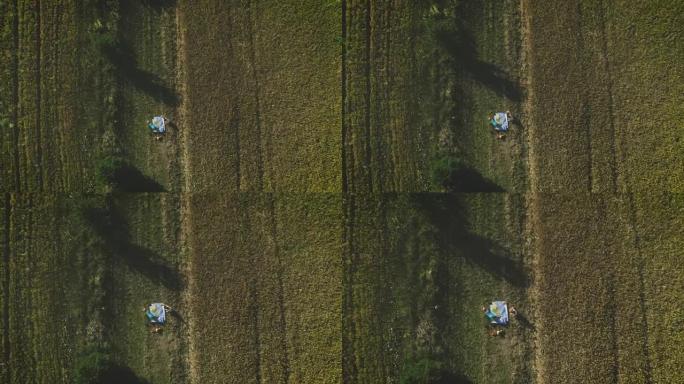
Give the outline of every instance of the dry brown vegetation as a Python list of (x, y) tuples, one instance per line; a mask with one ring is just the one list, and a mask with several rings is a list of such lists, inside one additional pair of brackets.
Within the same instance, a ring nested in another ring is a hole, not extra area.
[[(541, 278), (538, 307), (542, 353), (538, 379), (553, 382), (679, 382), (682, 378), (673, 368), (681, 358), (679, 353), (663, 354), (662, 345), (671, 343), (681, 334), (674, 319), (680, 315), (663, 297), (680, 294), (681, 270), (670, 256), (682, 238), (668, 229), (678, 221), (663, 212), (680, 207), (681, 173), (672, 170), (680, 168), (681, 145), (667, 121), (676, 117), (676, 110), (661, 100), (681, 98), (681, 66), (660, 65), (675, 57), (681, 57), (682, 51), (667, 44), (671, 36), (681, 36), (681, 5), (666, 2), (636, 4), (621, 2), (574, 1), (557, 3), (553, 8), (530, 2), (528, 12), (531, 22), (530, 58), (533, 98), (529, 101), (533, 112), (528, 121), (533, 130), (531, 144), (535, 149), (537, 196), (535, 203), (537, 225), (534, 230)], [(550, 308), (568, 308), (567, 316), (560, 316)]]

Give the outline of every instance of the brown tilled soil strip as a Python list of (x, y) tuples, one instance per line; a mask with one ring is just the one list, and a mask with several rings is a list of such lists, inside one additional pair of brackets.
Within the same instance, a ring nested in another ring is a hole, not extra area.
[[(35, 270), (31, 259), (28, 255), (30, 254), (30, 248), (34, 241), (34, 219), (34, 195), (27, 195), (26, 219), (25, 244), (26, 251), (22, 265), (26, 272), (25, 279), (25, 285), (17, 285), (20, 287), (25, 287), (25, 291), (17, 289), (17, 297), (20, 298), (22, 307), (27, 309), (27, 316), (34, 307), (34, 302), (32, 293), (34, 288), (34, 282), (32, 276)], [(26, 327), (26, 337), (27, 346), (26, 359), (27, 367), (32, 367), (33, 371), (37, 365), (36, 358), (37, 354), (35, 354), (33, 348), (36, 345), (31, 345), (35, 339), (33, 327)], [(35, 371), (30, 373), (34, 375)], [(15, 303), (17, 306), (19, 303)]]
[[(610, 339), (610, 348), (613, 359), (611, 370), (612, 383), (619, 383), (620, 361), (619, 345), (618, 342), (619, 337), (617, 323), (617, 318), (619, 315), (617, 304), (616, 284), (617, 280), (615, 273), (612, 271), (607, 273), (606, 277), (607, 293), (608, 298), (605, 312), (612, 337)], [(604, 195), (597, 195), (596, 198), (600, 200), (598, 217), (608, 217), (607, 203), (606, 199), (611, 197)], [(609, 260), (611, 255), (609, 242), (607, 236), (601, 237), (602, 259)]]
[(368, 178), (367, 183), (367, 187), (369, 191), (373, 191), (373, 177), (371, 169), (372, 159), (372, 148), (371, 144), (372, 140), (371, 129), (371, 70), (371, 31), (372, 27), (371, 18), (371, 0), (366, 0), (365, 5), (365, 41), (364, 64), (365, 88), (365, 116), (364, 120), (365, 148), (364, 164)]
[[(259, 291), (258, 286), (258, 274), (252, 274), (248, 280), (248, 298), (249, 296), (248, 312), (252, 333), (251, 342), (254, 349), (254, 368), (255, 382), (258, 384), (262, 383), (261, 368), (262, 350), (261, 339)], [(255, 230), (252, 225), (250, 218), (250, 209), (242, 209), (239, 221), (239, 227), (246, 233), (251, 233)], [(261, 267), (261, 260), (262, 256), (255, 253), (250, 256), (250, 268), (257, 272)]]
[(608, 57), (608, 47), (606, 21), (605, 10), (605, 2), (601, 1), (598, 18), (599, 18), (601, 38), (600, 36), (601, 44), (602, 58), (605, 72), (607, 77), (607, 86), (606, 91), (608, 95), (608, 109), (610, 118), (609, 122), (610, 126), (611, 138), (610, 149), (612, 162), (611, 173), (611, 184), (613, 193), (617, 192), (617, 169), (616, 146), (616, 134), (614, 105), (613, 82), (613, 78)]
[(3, 264), (2, 287), (2, 299), (3, 306), (2, 310), (3, 322), (3, 333), (2, 338), (3, 347), (2, 373), (3, 383), (10, 383), (10, 348), (9, 305), (10, 279), (10, 259), (9, 255), (10, 251), (11, 209), (11, 195), (7, 192), (4, 197), (5, 199), (4, 204), (3, 227)]
[(257, 190), (262, 192), (263, 188), (264, 173), (263, 158), (264, 158), (262, 140), (262, 122), (260, 96), (260, 84), (257, 71), (256, 50), (255, 46), (256, 42), (254, 30), (258, 19), (258, 12), (253, 9), (255, 5), (253, 1), (250, 1), (247, 7), (248, 17), (248, 32), (250, 36), (250, 52), (251, 70), (254, 83), (255, 114), (256, 144), (258, 152), (257, 165)]
[(341, 30), (342, 43), (341, 72), (341, 101), (342, 109), (341, 113), (342, 123), (341, 127), (342, 139), (342, 187), (344, 211), (344, 224), (343, 242), (344, 246), (342, 254), (343, 272), (343, 280), (342, 327), (342, 383), (350, 383), (356, 375), (356, 369), (352, 336), (354, 327), (351, 311), (353, 294), (352, 289), (353, 281), (352, 260), (353, 242), (353, 198), (349, 193), (352, 187), (354, 156), (351, 134), (349, 127), (349, 119), (347, 112), (349, 101), (347, 97), (347, 86), (349, 78), (348, 69), (348, 24), (352, 18), (347, 16), (348, 9), (346, 0), (341, 0), (342, 11)]
[(539, 299), (538, 287), (542, 284), (542, 276), (539, 270), (539, 256), (535, 236), (539, 227), (538, 198), (538, 169), (534, 145), (535, 133), (532, 116), (533, 110), (534, 92), (531, 63), (532, 40), (529, 10), (529, 0), (521, 0), (520, 5), (523, 46), (522, 58), (523, 66), (523, 75), (527, 91), (526, 98), (522, 106), (524, 111), (523, 115), (528, 152), (528, 169), (527, 173), (528, 183), (528, 190), (525, 197), (527, 208), (524, 237), (526, 241), (525, 245), (529, 267), (532, 277), (528, 293), (529, 301), (535, 324), (533, 352), (534, 353), (533, 370), (535, 376), (534, 381), (539, 384), (544, 383), (544, 362), (542, 357), (543, 351), (541, 347), (539, 336), (543, 330), (543, 326), (537, 306)]
[(347, 4), (346, 0), (341, 0), (342, 15), (342, 19), (341, 23), (342, 27), (341, 35), (342, 41), (341, 64), (341, 104), (342, 108), (341, 113), (341, 121), (342, 149), (341, 153), (342, 159), (342, 192), (346, 194), (349, 190), (349, 172), (348, 170), (350, 161), (348, 157), (348, 146), (350, 142), (348, 130), (347, 107), (347, 40), (348, 36), (347, 29)]
[(41, 48), (41, 31), (41, 4), (40, 0), (37, 0), (35, 4), (36, 10), (36, 29), (35, 33), (36, 55), (36, 98), (35, 102), (36, 106), (36, 137), (36, 162), (39, 167), (37, 171), (38, 191), (43, 189), (42, 167), (43, 165), (42, 157), (41, 128)]
[(14, 162), (13, 166), (15, 178), (15, 183), (14, 190), (17, 192), (21, 191), (21, 178), (20, 155), (20, 147), (19, 143), (20, 137), (19, 120), (19, 53), (20, 49), (19, 28), (19, 11), (18, 0), (15, 0), (13, 6), (14, 10), (13, 25), (14, 49), (13, 66), (13, 117), (14, 129), (13, 133), (14, 137)]
[(646, 298), (645, 277), (644, 278), (645, 261), (644, 256), (641, 250), (641, 239), (637, 228), (636, 207), (635, 209), (634, 197), (628, 182), (626, 184), (628, 200), (628, 209), (630, 228), (633, 233), (634, 243), (634, 248), (637, 254), (638, 260), (637, 264), (639, 280), (639, 301), (641, 316), (641, 330), (643, 343), (642, 347), (644, 358), (644, 368), (645, 384), (649, 384), (653, 383), (652, 376), (652, 368), (649, 350), (650, 348), (649, 343), (648, 322)]
[(626, 158), (626, 142), (623, 134), (620, 143), (620, 162), (616, 161), (618, 149), (616, 144), (617, 138), (616, 128), (614, 124), (616, 118), (614, 112), (613, 81), (607, 54), (607, 43), (605, 19), (605, 12), (602, 3), (601, 10), (601, 19), (603, 51), (603, 55), (605, 59), (605, 68), (608, 78), (609, 86), (608, 90), (609, 94), (610, 127), (612, 131), (612, 141), (611, 145), (613, 160), (613, 180), (616, 191), (623, 191), (627, 198), (627, 210), (629, 226), (628, 230), (632, 233), (634, 249), (637, 255), (637, 267), (639, 287), (639, 301), (641, 320), (642, 348), (644, 360), (644, 365), (643, 369), (646, 384), (650, 384), (653, 382), (652, 375), (652, 367), (650, 353), (647, 310), (645, 281), (644, 272), (646, 262), (641, 247), (641, 238), (637, 228), (636, 208), (634, 198), (634, 194), (629, 181), (626, 177), (622, 177), (623, 187), (618, 186), (617, 176), (618, 172), (617, 168), (619, 164), (625, 164)]
[(275, 197), (272, 193), (269, 200), (271, 235), (273, 243), (275, 256), (277, 263), (277, 287), (278, 291), (277, 294), (279, 317), (279, 322), (278, 326), (280, 335), (280, 345), (282, 352), (280, 359), (282, 367), (282, 383), (289, 383), (290, 371), (290, 364), (287, 346), (287, 326), (285, 308), (283, 273), (283, 267), (282, 256), (279, 251), (277, 233), (277, 224), (275, 206)]
[[(380, 116), (382, 123), (377, 125), (384, 130), (377, 132), (378, 137), (383, 137), (383, 142), (378, 144), (378, 151), (383, 151), (381, 157), (383, 160), (382, 167), (378, 170), (381, 183), (381, 189), (386, 183), (388, 189), (396, 190), (400, 187), (396, 184), (393, 169), (394, 163), (388, 160), (392, 153), (395, 133), (395, 120), (393, 117), (391, 109), (392, 103), (390, 103), (394, 82), (393, 81), (391, 53), (392, 43), (391, 23), (393, 15), (392, 3), (386, 4), (385, 21), (383, 28), (384, 31), (389, 31), (385, 34), (384, 61), (384, 76), (385, 74), (384, 99), (386, 103), (384, 113)], [(389, 125), (390, 129), (386, 129)], [(389, 184), (386, 180), (390, 180)]]
[[(261, 361), (262, 353), (261, 348), (260, 319), (259, 293), (257, 284), (259, 279), (255, 276), (250, 279), (249, 285), (250, 309), (249, 308), (253, 334), (253, 338), (252, 342), (255, 350), (255, 379), (257, 384), (262, 383), (261, 372)], [(256, 261), (255, 260), (253, 267), (258, 268)]]
[[(588, 155), (586, 160), (587, 176), (587, 180), (586, 191), (594, 191), (594, 182), (593, 178), (594, 172), (593, 166), (595, 161), (594, 156), (594, 148), (592, 148), (592, 135), (591, 106), (585, 101), (581, 102), (579, 119), (580, 127), (585, 132), (586, 140), (586, 147), (584, 150)], [(577, 33), (575, 37), (578, 55), (581, 56), (585, 54), (585, 44), (582, 32), (583, 30), (583, 15), (581, 3), (578, 2), (576, 11), (577, 13)], [(588, 93), (588, 89), (584, 89), (582, 96), (582, 100), (590, 100)], [(582, 71), (586, 72), (590, 70), (586, 65), (584, 60), (582, 60)]]
[(191, 303), (192, 294), (195, 284), (192, 278), (193, 274), (192, 253), (190, 235), (192, 219), (191, 221), (190, 193), (192, 189), (188, 149), (189, 128), (185, 123), (187, 115), (188, 102), (186, 96), (187, 75), (185, 71), (186, 54), (185, 49), (185, 36), (181, 4), (176, 7), (176, 25), (177, 31), (176, 35), (177, 75), (176, 85), (181, 101), (176, 112), (176, 123), (179, 133), (179, 154), (181, 191), (180, 200), (180, 225), (181, 229), (179, 249), (183, 257), (183, 274), (187, 282), (185, 289), (182, 294), (182, 307), (187, 314), (186, 318), (187, 324), (181, 337), (186, 339), (187, 350), (185, 358), (189, 383), (198, 383), (197, 366), (197, 354), (192, 337), (195, 327)]
[(353, 304), (354, 267), (355, 263), (354, 256), (354, 219), (355, 203), (353, 194), (345, 194), (343, 197), (344, 211), (344, 229), (342, 263), (343, 275), (343, 288), (344, 296), (342, 306), (342, 369), (343, 375), (342, 379), (343, 383), (352, 383), (357, 375), (357, 369), (355, 356), (354, 343), (355, 325), (353, 317)]

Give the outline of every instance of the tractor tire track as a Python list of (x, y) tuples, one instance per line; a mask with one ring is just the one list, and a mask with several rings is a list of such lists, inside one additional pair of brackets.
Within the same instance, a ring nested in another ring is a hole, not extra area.
[[(250, 319), (251, 329), (251, 342), (254, 353), (253, 359), (254, 363), (254, 377), (257, 384), (262, 383), (262, 341), (260, 325), (262, 323), (260, 313), (261, 311), (259, 287), (259, 278), (257, 272), (261, 270), (263, 261), (260, 252), (250, 246), (248, 249), (250, 260), (248, 264), (252, 272), (247, 278), (249, 303), (248, 306), (248, 315)], [(246, 208), (252, 204), (244, 204), (244, 208), (240, 210), (239, 227), (246, 233), (252, 232), (255, 228), (250, 218), (250, 209)]]
[(394, 86), (393, 61), (391, 60), (392, 54), (392, 44), (393, 44), (391, 23), (393, 19), (393, 11), (392, 2), (389, 2), (386, 7), (384, 30), (387, 31), (385, 39), (384, 58), (385, 66), (385, 81), (384, 98), (386, 104), (384, 118), (383, 122), (387, 125), (388, 137), (384, 137), (384, 145), (383, 166), (381, 170), (381, 183), (387, 187), (385, 189), (398, 190), (399, 186), (395, 179), (394, 163), (392, 159), (395, 146), (395, 141), (396, 137), (395, 132), (396, 126), (393, 118), (394, 114), (392, 108), (392, 91)]
[(341, 92), (341, 136), (342, 149), (341, 153), (342, 183), (342, 193), (346, 195), (349, 191), (349, 147), (347, 107), (348, 103), (347, 96), (347, 47), (348, 43), (347, 20), (347, 0), (341, 0), (341, 37), (342, 41), (341, 54), (341, 84), (340, 88)]
[(372, 150), (371, 104), (372, 94), (371, 61), (372, 35), (371, 8), (371, 0), (365, 0), (364, 17), (365, 21), (364, 38), (365, 47), (363, 71), (365, 79), (365, 93), (364, 108), (365, 106), (364, 131), (365, 154), (363, 164), (365, 173), (367, 178), (367, 185), (368, 191), (373, 191), (373, 174), (371, 166), (375, 163), (373, 161)]
[(344, 294), (342, 312), (343, 325), (342, 326), (342, 371), (343, 373), (342, 382), (346, 384), (355, 382), (357, 376), (358, 370), (356, 363), (356, 351), (354, 345), (356, 330), (353, 311), (354, 306), (353, 291), (355, 271), (355, 245), (354, 241), (355, 237), (354, 231), (355, 213), (355, 198), (354, 194), (347, 194), (343, 195), (344, 217), (343, 243), (342, 260), (343, 278), (342, 276)]
[[(618, 339), (619, 339), (617, 323), (619, 312), (617, 306), (617, 297), (616, 288), (618, 281), (615, 272), (608, 267), (606, 274), (606, 289), (607, 303), (604, 312), (607, 318), (609, 331), (611, 335), (609, 348), (612, 356), (612, 362), (610, 372), (612, 383), (619, 384), (620, 363), (620, 359)], [(597, 200), (598, 198), (596, 217), (602, 218), (609, 217), (610, 212), (607, 206), (608, 202), (605, 200), (610, 199), (611, 194), (595, 194)], [(607, 240), (613, 236), (604, 236), (601, 238), (602, 260), (610, 260), (610, 252), (611, 245)], [(611, 229), (615, 225), (609, 225)]]
[(256, 12), (254, 9), (256, 1), (252, 0), (247, 5), (248, 32), (250, 37), (250, 46), (249, 50), (252, 81), (254, 82), (255, 118), (257, 157), (257, 178), (256, 189), (263, 192), (264, 182), (264, 162), (262, 130), (262, 110), (260, 94), (261, 94), (261, 88), (257, 69), (256, 50), (255, 24), (258, 24), (258, 9)]
[(611, 142), (612, 170), (613, 191), (626, 197), (627, 202), (626, 206), (628, 226), (628, 230), (631, 234), (633, 246), (637, 256), (637, 267), (640, 316), (642, 345), (641, 346), (644, 362), (643, 368), (645, 384), (653, 384), (653, 366), (651, 361), (647, 298), (646, 297), (646, 280), (645, 275), (646, 259), (642, 251), (641, 238), (638, 228), (637, 214), (633, 188), (626, 175), (622, 175), (622, 186), (619, 185), (618, 175), (621, 174), (618, 170), (619, 164), (625, 164), (627, 150), (626, 146), (625, 135), (621, 135), (619, 147), (620, 157), (618, 162), (617, 128), (615, 124), (616, 118), (615, 112), (614, 83), (612, 70), (608, 56), (608, 40), (605, 11), (606, 7), (606, 1), (602, 1), (599, 5), (599, 17), (601, 40), (601, 47), (603, 63), (603, 69), (607, 77), (607, 87)]
[(177, 5), (175, 13), (176, 23), (176, 70), (177, 74), (176, 85), (180, 100), (176, 113), (176, 124), (180, 132), (179, 141), (178, 159), (180, 171), (180, 225), (179, 250), (183, 261), (182, 266), (182, 274), (185, 278), (186, 288), (181, 294), (181, 305), (187, 313), (187, 324), (183, 329), (182, 338), (185, 339), (186, 350), (182, 358), (187, 368), (188, 383), (199, 383), (198, 360), (198, 350), (194, 341), (196, 326), (192, 303), (193, 295), (197, 289), (195, 285), (192, 240), (192, 209), (191, 205), (192, 177), (188, 142), (191, 134), (191, 128), (187, 122), (188, 115), (187, 82), (186, 49), (186, 33), (181, 5)]
[(629, 228), (633, 238), (633, 243), (637, 256), (637, 267), (639, 287), (639, 301), (641, 329), (642, 349), (644, 360), (644, 369), (645, 384), (653, 384), (652, 366), (650, 352), (650, 344), (648, 328), (649, 328), (648, 317), (648, 308), (646, 296), (645, 269), (646, 261), (642, 251), (641, 238), (637, 226), (637, 222), (636, 211), (633, 192), (632, 193), (630, 185), (627, 181), (624, 186), (627, 190), (627, 205)]
[(355, 162), (353, 137), (351, 129), (350, 102), (348, 91), (351, 80), (351, 75), (349, 69), (349, 50), (351, 30), (350, 26), (354, 20), (351, 10), (354, 1), (341, 0), (342, 49), (341, 56), (341, 69), (342, 139), (342, 178), (343, 228), (342, 269), (343, 273), (342, 280), (343, 293), (342, 308), (342, 383), (353, 383), (357, 373), (353, 340), (354, 340), (355, 327), (353, 317), (353, 304), (354, 265), (353, 261), (354, 239), (353, 227), (354, 217), (354, 166)]
[(277, 284), (278, 327), (278, 332), (280, 335), (280, 341), (281, 355), (280, 360), (282, 372), (281, 379), (282, 383), (288, 384), (290, 376), (290, 362), (287, 344), (287, 339), (288, 331), (286, 315), (283, 275), (284, 268), (283, 263), (282, 256), (279, 249), (278, 241), (277, 225), (275, 203), (275, 194), (270, 194), (269, 202), (270, 220), (270, 233), (274, 248), (274, 255), (276, 260), (277, 266), (276, 276)]
[(19, 9), (18, 0), (14, 0), (13, 5), (14, 16), (13, 21), (14, 52), (13, 59), (13, 87), (12, 91), (13, 107), (13, 114), (12, 118), (14, 125), (13, 133), (14, 139), (13, 151), (14, 165), (13, 165), (15, 184), (14, 190), (21, 193), (21, 183), (22, 179), (21, 175), (20, 152), (19, 104), (19, 54), (20, 50), (19, 27)]
[[(591, 109), (591, 105), (584, 100), (590, 100), (588, 89), (584, 89), (581, 100), (579, 120), (580, 128), (583, 131), (586, 144), (585, 150), (587, 154), (586, 164), (587, 172), (587, 183), (586, 190), (590, 192), (594, 192), (594, 171), (593, 167), (595, 158), (592, 146), (592, 132)], [(576, 7), (577, 23), (576, 30), (578, 31), (575, 36), (577, 49), (576, 52), (577, 60), (580, 64), (583, 73), (587, 73), (588, 69), (585, 58), (585, 44), (583, 30), (583, 16), (582, 5), (579, 1)]]
[(11, 355), (10, 332), (10, 309), (9, 305), (10, 297), (10, 260), (11, 216), (12, 212), (11, 193), (4, 193), (3, 224), (3, 253), (2, 258), (3, 262), (2, 269), (2, 343), (3, 347), (2, 366), (0, 372), (0, 377), (2, 377), (2, 382), (6, 383), (10, 383), (10, 361)]
[(536, 138), (532, 115), (535, 98), (534, 86), (532, 53), (533, 49), (533, 37), (531, 25), (530, 0), (520, 0), (519, 9), (521, 17), (522, 57), (522, 76), (526, 90), (526, 96), (522, 105), (524, 126), (527, 127), (524, 131), (527, 150), (527, 190), (525, 194), (526, 212), (524, 222), (524, 249), (527, 268), (531, 273), (531, 283), (528, 289), (528, 295), (532, 317), (535, 327), (535, 331), (533, 335), (533, 359), (532, 370), (534, 374), (534, 382), (541, 384), (545, 382), (546, 372), (540, 335), (542, 334), (544, 327), (539, 306), (540, 298), (539, 287), (544, 285), (544, 277), (540, 272), (540, 255), (537, 240), (535, 234), (539, 233), (540, 223), (540, 215), (539, 211), (540, 193), (538, 177), (538, 159), (535, 146)]
[(617, 176), (617, 167), (618, 167), (616, 151), (616, 125), (615, 127), (616, 116), (614, 108), (615, 102), (613, 89), (614, 85), (612, 70), (610, 66), (608, 50), (608, 43), (605, 8), (606, 1), (601, 1), (598, 7), (598, 15), (600, 34), (602, 66), (607, 78), (607, 84), (606, 91), (608, 98), (609, 127), (610, 135), (610, 140), (611, 170), (611, 189), (614, 193), (618, 193)]
[(42, 175), (44, 166), (42, 157), (43, 145), (41, 135), (41, 125), (42, 120), (41, 111), (41, 79), (42, 81), (41, 54), (42, 33), (41, 24), (41, 0), (36, 0), (35, 4), (36, 10), (36, 30), (34, 38), (35, 39), (36, 71), (36, 83), (35, 87), (36, 97), (35, 101), (36, 117), (35, 137), (36, 141), (36, 151), (35, 155), (38, 169), (36, 171), (38, 190), (43, 191), (43, 175)]

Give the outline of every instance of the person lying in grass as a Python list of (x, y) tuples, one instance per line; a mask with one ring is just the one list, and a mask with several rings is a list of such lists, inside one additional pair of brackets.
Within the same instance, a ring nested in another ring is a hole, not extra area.
[(513, 120), (513, 118), (509, 110), (505, 112), (497, 112), (492, 114), (488, 116), (488, 122), (493, 128), (497, 134), (497, 139), (503, 139), (508, 131), (509, 126), (509, 122)]

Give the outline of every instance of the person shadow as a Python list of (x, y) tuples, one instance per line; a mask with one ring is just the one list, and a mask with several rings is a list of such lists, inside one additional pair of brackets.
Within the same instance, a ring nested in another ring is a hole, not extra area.
[(175, 309), (172, 310), (167, 312), (168, 313), (170, 317), (172, 317), (180, 323), (182, 324), (185, 323), (185, 320), (183, 316)]
[(475, 39), (472, 33), (465, 27), (464, 23), (460, 22), (455, 27), (446, 29), (440, 29), (436, 31), (436, 38), (438, 42), (449, 56), (455, 68), (500, 96), (506, 97), (510, 100), (518, 102), (522, 100), (523, 96), (523, 90), (519, 83), (511, 79), (503, 69), (496, 65), (480, 59), (480, 55), (478, 51)]
[(532, 330), (533, 331), (536, 329), (533, 323), (531, 323), (527, 317), (520, 313), (517, 313), (515, 317), (515, 321), (522, 327), (528, 330)]
[(141, 68), (135, 53), (132, 47), (128, 41), (122, 39), (111, 43), (103, 43), (100, 48), (105, 57), (113, 66), (120, 78), (151, 97), (155, 100), (173, 108), (179, 104), (180, 98), (173, 88), (165, 84), (165, 81), (157, 74)]
[(116, 209), (114, 202), (108, 201), (106, 207), (95, 207), (87, 208), (83, 213), (84, 217), (96, 234), (104, 243), (104, 249), (108, 250), (111, 256), (122, 262), (131, 269), (145, 276), (152, 281), (174, 291), (180, 291), (184, 285), (183, 279), (179, 271), (171, 265), (155, 251), (134, 243), (131, 238), (129, 226), (125, 219)]
[(528, 272), (522, 262), (519, 254), (512, 253), (505, 246), (490, 238), (480, 235), (469, 230), (468, 221), (463, 214), (465, 210), (461, 203), (458, 194), (418, 194), (413, 196), (414, 205), (423, 211), (438, 230), (436, 234), (436, 239), (441, 248), (449, 254), (456, 254), (486, 271), (499, 280), (503, 280), (514, 286), (523, 288), (529, 286)]

